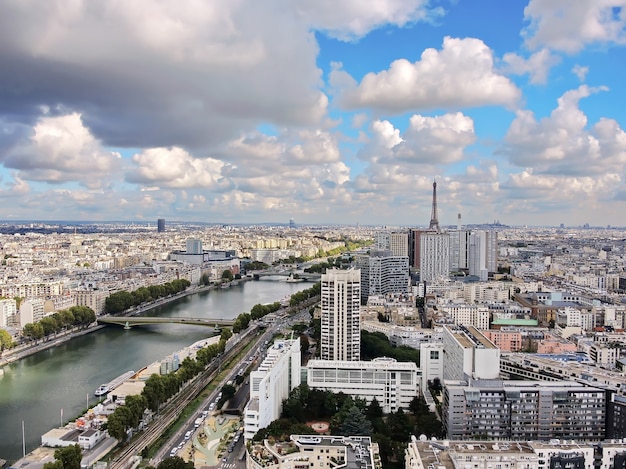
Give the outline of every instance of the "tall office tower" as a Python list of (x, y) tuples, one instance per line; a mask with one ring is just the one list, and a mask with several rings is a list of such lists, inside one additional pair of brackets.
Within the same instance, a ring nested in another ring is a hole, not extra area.
[(345, 270), (329, 269), (321, 277), (321, 360), (335, 360), (356, 361), (360, 360), (360, 282), (361, 272), (357, 269)]
[(408, 232), (391, 232), (390, 235), (390, 241), (389, 248), (394, 256), (402, 256), (408, 259), (409, 243), (409, 239)]
[(202, 241), (203, 240), (199, 239), (190, 238), (186, 240), (186, 253), (189, 254), (202, 254), (203, 251), (202, 246)]
[(408, 256), (395, 256), (390, 250), (382, 251), (377, 251), (373, 250), (369, 255), (364, 255), (356, 256), (355, 261), (357, 267), (361, 272), (361, 300), (364, 304), (370, 295), (383, 295), (389, 293), (407, 293), (410, 287), (409, 266)]
[(469, 238), (470, 232), (466, 230), (458, 229), (455, 231), (449, 231), (450, 241), (450, 272), (456, 272), (468, 268), (468, 254)]
[(430, 232), (422, 232), (420, 236), (420, 281), (434, 282), (443, 278), (449, 278), (450, 269), (450, 237), (448, 233)]
[(165, 232), (165, 219), (160, 218), (160, 219), (157, 220), (157, 232), (162, 233), (160, 232)]
[(495, 272), (497, 268), (497, 232), (492, 230), (488, 231), (479, 230), (471, 233), (469, 237), (468, 256), (468, 262), (469, 274), (480, 277), (481, 280), (487, 280), (489, 272)]
[(411, 229), (409, 232), (409, 237), (408, 241), (409, 249), (409, 263), (411, 267), (418, 268), (420, 267), (420, 257), (421, 252), (420, 250), (421, 234), (425, 230), (417, 229)]
[(435, 180), (433, 183), (433, 192), (432, 207), (431, 218), (430, 222), (429, 229), (434, 231), (439, 232), (440, 228), (438, 220), (437, 209), (437, 199), (436, 190), (437, 184)]
[(289, 223), (289, 228), (291, 229), (295, 229), (296, 227), (296, 226), (295, 222), (293, 218), (290, 218)]

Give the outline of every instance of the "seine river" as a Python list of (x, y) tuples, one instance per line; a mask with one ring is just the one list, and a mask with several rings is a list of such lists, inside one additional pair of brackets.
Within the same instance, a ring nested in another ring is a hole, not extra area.
[[(0, 377), (0, 458), (13, 461), (22, 457), (22, 425), (23, 421), (27, 453), (41, 444), (41, 435), (61, 423), (61, 415), (65, 422), (79, 415), (87, 406), (95, 403), (94, 391), (102, 383), (107, 382), (129, 370), (138, 370), (208, 336), (206, 327), (177, 324), (163, 324), (146, 327), (142, 326), (127, 330), (117, 326), (110, 326), (25, 358), (4, 367), (4, 375)], [(253, 305), (275, 302), (288, 295), (309, 287), (311, 283), (287, 283), (281, 278), (245, 282), (227, 289), (217, 289), (188, 296), (147, 312), (147, 316), (169, 316), (232, 319), (242, 312), (249, 312)]]

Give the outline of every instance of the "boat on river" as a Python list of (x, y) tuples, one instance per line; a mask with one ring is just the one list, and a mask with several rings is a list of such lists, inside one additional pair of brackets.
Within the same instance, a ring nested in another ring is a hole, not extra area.
[(127, 372), (119, 376), (113, 380), (108, 383), (101, 384), (96, 390), (94, 394), (97, 396), (102, 396), (107, 394), (111, 391), (130, 378), (135, 375), (135, 371), (127, 371)]

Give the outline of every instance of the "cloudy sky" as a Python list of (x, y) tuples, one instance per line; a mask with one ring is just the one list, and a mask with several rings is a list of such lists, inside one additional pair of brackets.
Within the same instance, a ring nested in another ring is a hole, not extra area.
[(0, 0), (0, 220), (168, 220), (231, 223), (280, 222), (420, 226), (429, 223), (433, 179), (438, 183), (439, 221), (455, 225), (458, 212), (466, 223), (499, 222), (512, 225), (626, 225), (626, 0), (430, 0)]

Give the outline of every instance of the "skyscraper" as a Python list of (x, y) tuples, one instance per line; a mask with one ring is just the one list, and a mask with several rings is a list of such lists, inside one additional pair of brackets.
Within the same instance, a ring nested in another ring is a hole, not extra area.
[(337, 360), (358, 361), (360, 357), (360, 278), (361, 272), (357, 269), (347, 270), (329, 269), (321, 278), (321, 360)]
[(157, 220), (157, 232), (159, 232), (160, 233), (165, 231), (165, 219), (160, 218), (160, 219)]
[(443, 233), (426, 231), (421, 233), (420, 240), (420, 280), (430, 282), (449, 277), (450, 267), (450, 237), (448, 233)]
[(468, 262), (469, 274), (480, 277), (483, 280), (487, 280), (488, 272), (495, 272), (497, 268), (497, 232), (492, 230), (488, 231), (479, 230), (471, 233), (469, 237)]

